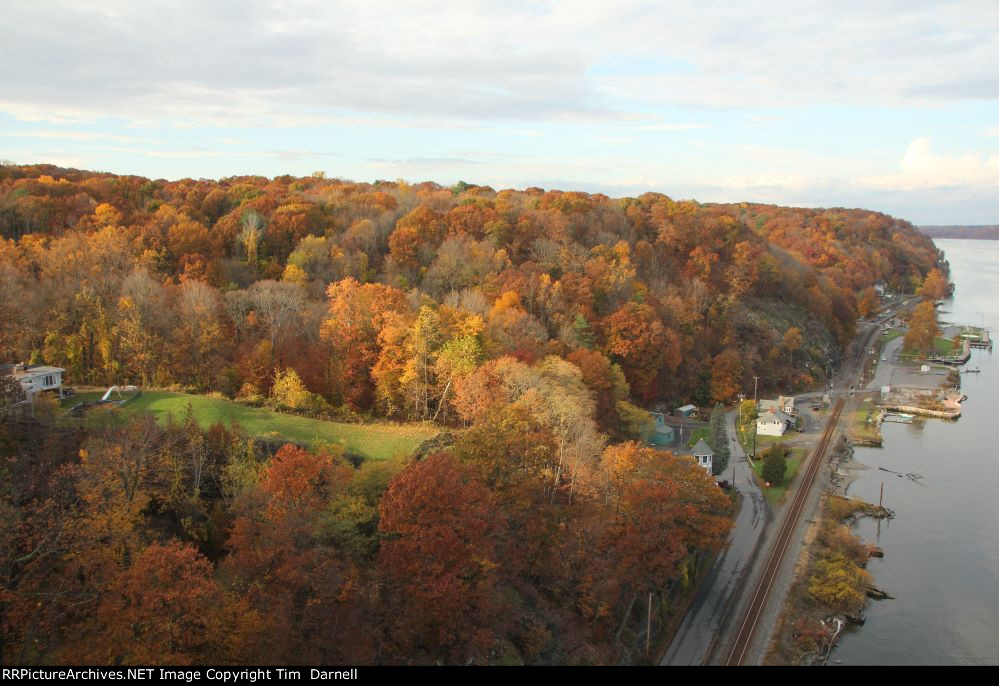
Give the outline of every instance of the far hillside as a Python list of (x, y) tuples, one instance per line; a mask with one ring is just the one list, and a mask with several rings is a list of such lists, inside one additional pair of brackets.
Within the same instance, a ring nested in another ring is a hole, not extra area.
[(999, 240), (999, 225), (950, 225), (944, 226), (923, 226), (917, 227), (922, 233), (932, 238), (972, 239), (993, 240)]

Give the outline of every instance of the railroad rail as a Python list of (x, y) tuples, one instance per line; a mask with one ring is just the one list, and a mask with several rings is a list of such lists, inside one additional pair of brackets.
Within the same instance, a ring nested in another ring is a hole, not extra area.
[(730, 665), (741, 665), (747, 652), (785, 554), (789, 547), (816, 474), (817, 474), (836, 432), (845, 401), (841, 396), (835, 404), (829, 420), (816, 449), (811, 458), (805, 474), (796, 491), (794, 499), (784, 520), (760, 581), (753, 595), (747, 612), (726, 663)]
[[(789, 547), (815, 478), (824, 461), (829, 448), (836, 434), (846, 399), (841, 395), (837, 400), (819, 442), (808, 463), (805, 473), (796, 489), (794, 498), (783, 521), (776, 540), (758, 584), (754, 591), (747, 611), (725, 664), (730, 665), (741, 665), (751, 644), (756, 628), (770, 595), (784, 557)], [(862, 367), (865, 353), (878, 329), (873, 328), (864, 338), (862, 344), (858, 346), (847, 375), (851, 379), (857, 379), (857, 373)], [(854, 392), (851, 385), (850, 396)]]

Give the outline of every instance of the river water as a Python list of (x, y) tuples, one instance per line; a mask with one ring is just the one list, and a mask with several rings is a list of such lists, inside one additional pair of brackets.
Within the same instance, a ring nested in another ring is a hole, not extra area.
[[(896, 596), (896, 600), (870, 601), (864, 627), (847, 629), (830, 662), (852, 665), (948, 665), (999, 664), (999, 353), (974, 349), (966, 369), (981, 368), (981, 374), (962, 374), (962, 390), (968, 397), (958, 421), (918, 420), (910, 425), (885, 423), (883, 448), (856, 448), (855, 459), (868, 466), (847, 493), (877, 504), (882, 482), (884, 486), (884, 504), (897, 513), (891, 522), (861, 521), (854, 530), (866, 540), (879, 543), (885, 551), (884, 559), (872, 559), (868, 567), (877, 586)], [(945, 251), (956, 287), (953, 299), (944, 304), (941, 321), (994, 327), (994, 336), (999, 330), (999, 241), (935, 240), (937, 246)], [(882, 471), (880, 467), (904, 473), (921, 473), (924, 478), (915, 481)]]

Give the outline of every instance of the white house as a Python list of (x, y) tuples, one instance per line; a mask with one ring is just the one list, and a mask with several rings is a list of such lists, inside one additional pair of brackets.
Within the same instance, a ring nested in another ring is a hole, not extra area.
[(756, 432), (761, 435), (778, 436), (782, 436), (784, 432), (795, 424), (795, 419), (782, 411), (773, 409), (767, 411), (759, 416), (756, 421)]
[(20, 383), (25, 393), (26, 400), (31, 401), (38, 392), (45, 391), (56, 391), (61, 399), (63, 397), (62, 382), (62, 376), (65, 370), (61, 368), (41, 365), (32, 365), (18, 364), (6, 368), (4, 373), (9, 374)]
[(713, 451), (707, 444), (702, 437), (692, 449), (692, 454), (697, 464), (705, 469), (709, 475), (712, 473)]

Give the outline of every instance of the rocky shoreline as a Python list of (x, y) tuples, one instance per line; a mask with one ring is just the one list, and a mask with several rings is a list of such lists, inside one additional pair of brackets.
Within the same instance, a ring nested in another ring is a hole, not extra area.
[[(865, 542), (850, 529), (860, 517), (892, 518), (895, 514), (889, 509), (846, 496), (849, 486), (860, 477), (859, 472), (872, 468), (854, 459), (853, 443), (844, 436), (836, 445), (829, 466), (828, 480), (820, 509), (820, 516), (815, 519), (806, 534), (806, 545), (796, 566), (796, 577), (789, 599), (789, 606), (782, 619), (768, 658), (767, 664), (825, 665), (846, 624), (862, 625), (865, 621), (864, 610), (870, 600), (894, 599), (890, 593), (874, 585), (870, 573), (865, 570), (869, 557), (882, 557), (884, 553), (879, 547)], [(836, 592), (826, 592), (826, 581), (833, 578), (848, 587), (849, 601), (843, 601)], [(837, 571), (829, 572), (832, 565), (838, 565)]]

